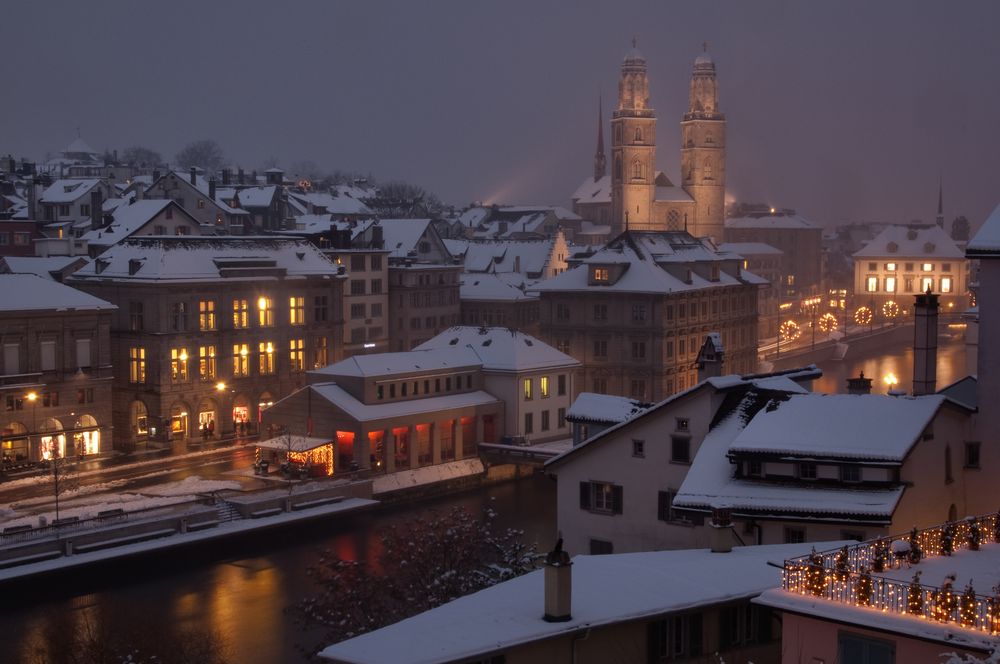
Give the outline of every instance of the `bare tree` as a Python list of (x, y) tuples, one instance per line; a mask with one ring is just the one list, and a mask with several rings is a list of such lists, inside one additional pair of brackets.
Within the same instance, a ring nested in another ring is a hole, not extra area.
[(399, 181), (393, 181), (379, 186), (377, 195), (365, 201), (371, 207), (383, 218), (422, 218), (439, 214), (443, 208), (441, 201), (433, 194), (418, 186)]
[(123, 150), (122, 157), (122, 161), (127, 164), (143, 167), (157, 166), (163, 163), (162, 155), (159, 152), (143, 146), (132, 146)]
[(321, 626), (325, 628), (326, 645), (365, 633), (533, 570), (538, 556), (535, 544), (527, 545), (523, 542), (524, 531), (498, 528), (495, 523), (496, 513), (489, 507), (478, 518), (460, 506), (445, 513), (437, 512), (389, 527), (380, 534), (381, 544), (377, 559), (369, 562), (341, 559), (327, 550), (310, 572), (319, 591), (291, 609), (306, 626)]
[(188, 143), (176, 156), (176, 160), (181, 167), (188, 168), (194, 166), (199, 167), (210, 173), (218, 171), (224, 164), (224, 158), (222, 148), (214, 139), (204, 139)]

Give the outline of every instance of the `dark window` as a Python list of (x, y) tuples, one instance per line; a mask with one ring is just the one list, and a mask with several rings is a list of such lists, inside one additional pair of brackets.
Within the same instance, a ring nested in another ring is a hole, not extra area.
[(772, 616), (770, 608), (749, 604), (742, 604), (737, 606), (725, 607), (719, 611), (719, 641), (721, 650), (725, 650), (757, 643), (767, 643), (774, 639), (771, 628)]
[(644, 448), (644, 440), (633, 439), (632, 444), (632, 455), (635, 457), (645, 457)]
[(559, 408), (557, 411), (558, 428), (563, 428), (566, 424), (566, 408)]
[(690, 463), (690, 438), (685, 436), (671, 436), (671, 461), (677, 463)]
[(548, 431), (550, 428), (550, 413), (547, 409), (541, 412), (541, 431)]
[(144, 322), (143, 317), (143, 302), (133, 301), (129, 303), (129, 323), (131, 331), (142, 331)]
[(838, 662), (849, 662), (859, 664), (895, 664), (895, 651), (893, 642), (874, 639), (859, 635), (842, 632), (838, 636)]
[(580, 508), (595, 513), (614, 514), (623, 514), (623, 487), (605, 482), (580, 482)]
[(965, 442), (965, 457), (964, 466), (967, 468), (980, 468), (980, 442)]
[(785, 527), (784, 532), (784, 539), (785, 543), (802, 543), (806, 541), (805, 539), (806, 533), (804, 527)]
[(747, 467), (747, 472), (748, 476), (753, 477), (758, 477), (762, 476), (762, 462), (758, 461), (749, 461)]
[(800, 479), (816, 479), (817, 475), (817, 467), (815, 463), (809, 462), (799, 463), (798, 470), (798, 475)]
[(324, 295), (322, 296), (314, 296), (314, 320), (317, 322), (325, 322), (328, 318), (328, 297)]
[(861, 466), (851, 465), (853, 466), (841, 466), (840, 471), (840, 479), (844, 482), (861, 482)]
[(606, 321), (608, 318), (607, 305), (599, 304), (594, 306), (594, 320), (602, 321)]
[(566, 378), (567, 378), (565, 374), (560, 374), (557, 378), (557, 395), (562, 396), (566, 394), (567, 384)]
[(703, 638), (702, 617), (701, 613), (694, 613), (671, 616), (664, 620), (648, 623), (649, 661), (654, 662), (666, 662), (678, 659), (685, 659), (701, 655), (703, 650), (702, 643)]
[(613, 553), (613, 543), (609, 541), (597, 539), (590, 539), (590, 555), (608, 555)]

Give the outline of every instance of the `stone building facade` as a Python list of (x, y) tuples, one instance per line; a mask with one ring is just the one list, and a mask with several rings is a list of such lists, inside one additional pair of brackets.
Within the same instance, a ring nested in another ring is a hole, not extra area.
[(111, 303), (42, 277), (28, 274), (0, 274), (0, 286), (7, 295), (1, 305), (2, 364), (0, 368), (0, 445), (4, 466), (8, 468), (44, 459), (108, 453), (111, 449), (112, 356), (110, 330), (115, 308)]
[(330, 364), (342, 356), (344, 272), (304, 239), (189, 237), (185, 238), (133, 238), (116, 245), (67, 280), (80, 289), (106, 299), (118, 305), (111, 327), (112, 358), (116, 369), (113, 404), (116, 443), (126, 448), (150, 439), (162, 440), (229, 435), (255, 431), (265, 408), (305, 383), (305, 370)]
[(740, 258), (717, 251), (709, 241), (696, 239), (685, 233), (651, 233), (627, 232), (565, 273), (534, 286), (541, 296), (541, 339), (582, 362), (584, 375), (582, 391), (625, 396), (645, 401), (657, 401), (697, 383), (695, 361), (705, 333), (719, 332), (725, 351), (724, 373), (751, 373), (757, 367), (757, 290), (767, 282), (742, 268)]

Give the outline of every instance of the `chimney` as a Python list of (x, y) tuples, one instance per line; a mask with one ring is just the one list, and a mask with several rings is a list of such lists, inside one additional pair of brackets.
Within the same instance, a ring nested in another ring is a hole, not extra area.
[(222, 186), (229, 186), (231, 183), (231, 170), (225, 167), (222, 171)]
[(97, 229), (101, 228), (103, 219), (102, 200), (102, 194), (99, 188), (95, 187), (90, 193), (90, 207), (91, 229)]
[(244, 174), (244, 170), (241, 168), (239, 168), (237, 174), (238, 180), (238, 184), (242, 185), (245, 183), (244, 180), (245, 176)]
[(196, 185), (197, 181), (197, 169), (193, 165), (190, 169), (190, 185)]
[(518, 255), (514, 257), (514, 264), (513, 269), (515, 273), (520, 273), (520, 256)]
[(915, 320), (913, 350), (914, 348), (913, 395), (933, 394), (936, 390), (936, 375), (938, 320), (938, 311), (939, 307), (938, 296), (929, 290), (925, 293), (916, 295), (914, 312)]
[(372, 248), (378, 249), (382, 249), (384, 244), (384, 240), (383, 229), (380, 225), (373, 225), (372, 228)]
[(216, 198), (216, 181), (214, 176), (209, 178), (208, 182), (209, 186), (209, 198), (213, 203)]
[(863, 371), (861, 371), (859, 377), (847, 379), (848, 394), (855, 395), (867, 395), (871, 393), (873, 379), (865, 377)]
[(713, 507), (710, 525), (711, 529), (710, 534), (710, 549), (712, 553), (728, 553), (732, 551), (733, 528), (730, 509), (723, 507)]
[(571, 561), (569, 555), (562, 548), (563, 539), (559, 538), (553, 550), (547, 554), (544, 569), (544, 612), (543, 619), (548, 622), (565, 622), (571, 620), (572, 588)]
[(36, 189), (36, 183), (34, 177), (28, 179), (27, 190), (28, 218), (32, 220), (36, 220), (36, 206), (37, 202)]

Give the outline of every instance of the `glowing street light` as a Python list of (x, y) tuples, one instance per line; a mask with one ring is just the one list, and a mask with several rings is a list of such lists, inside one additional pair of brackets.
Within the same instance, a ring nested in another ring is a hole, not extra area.
[(897, 377), (894, 373), (890, 372), (884, 376), (883, 381), (886, 385), (889, 391), (892, 391), (898, 383), (899, 381)]
[(219, 381), (216, 385), (216, 390), (220, 392), (224, 392), (226, 390), (227, 386), (225, 382)]

